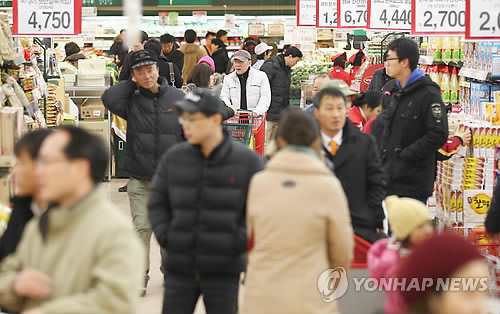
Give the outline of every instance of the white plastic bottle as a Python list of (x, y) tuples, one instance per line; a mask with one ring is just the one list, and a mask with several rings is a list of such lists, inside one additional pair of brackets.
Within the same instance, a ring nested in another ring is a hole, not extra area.
[(456, 67), (453, 67), (452, 73), (450, 79), (450, 102), (453, 104), (458, 104), (459, 102), (460, 97), (459, 92), (459, 82)]

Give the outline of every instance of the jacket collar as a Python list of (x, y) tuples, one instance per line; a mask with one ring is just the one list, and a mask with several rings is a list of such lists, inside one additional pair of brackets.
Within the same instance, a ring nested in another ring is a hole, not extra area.
[(209, 161), (210, 163), (214, 163), (216, 164), (218, 163), (226, 157), (231, 151), (232, 144), (232, 140), (229, 134), (226, 130), (223, 130), (223, 134), (224, 136), (223, 140), (212, 152), (208, 158), (207, 158), (202, 154), (201, 149), (201, 145), (193, 145), (199, 153), (202, 158)]
[(283, 150), (276, 153), (266, 165), (266, 170), (270, 171), (283, 172), (288, 174), (291, 173), (302, 173), (322, 175), (331, 175), (331, 172), (320, 159), (301, 152), (292, 151), (288, 150)]
[[(251, 67), (253, 66), (250, 66), (248, 73), (247, 82), (249, 82), (251, 81), (256, 70)], [(227, 76), (229, 76), (236, 82), (239, 84), (239, 80), (238, 75), (236, 72), (237, 71), (234, 71)]]
[[(405, 88), (409, 87), (410, 85), (419, 80), (425, 77), (425, 72), (421, 69), (417, 67), (411, 74), (405, 86)], [(401, 88), (401, 85), (399, 81), (397, 81), (396, 84), (397, 88)]]
[(49, 232), (54, 232), (71, 227), (72, 223), (79, 218), (78, 217), (104, 199), (100, 190), (96, 186), (93, 190), (75, 204), (68, 208), (57, 206), (50, 207), (40, 216), (39, 225), (41, 234), (44, 240)]
[[(169, 86), (167, 81), (165, 77), (161, 77), (161, 75), (158, 79), (159, 87), (159, 91), (158, 96), (161, 96), (166, 93), (169, 88), (173, 88)], [(155, 94), (148, 89), (140, 88), (136, 91), (142, 95), (150, 98), (155, 98)]]

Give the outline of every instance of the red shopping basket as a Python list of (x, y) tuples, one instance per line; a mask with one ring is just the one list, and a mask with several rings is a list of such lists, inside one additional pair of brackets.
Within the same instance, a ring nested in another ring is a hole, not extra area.
[(267, 113), (263, 116), (259, 117), (255, 117), (253, 121), (253, 126), (252, 133), (254, 136), (254, 150), (261, 156), (263, 156), (264, 152), (265, 134), (265, 124)]
[(481, 252), (488, 264), (490, 276), (490, 280), (489, 291), (491, 296), (496, 297), (500, 297), (500, 240), (496, 239), (483, 228), (473, 228), (469, 234), (469, 239), (473, 241), (475, 245)]
[(354, 253), (354, 258), (352, 263), (351, 268), (367, 268), (367, 253), (372, 244), (369, 242), (356, 235), (354, 235), (355, 244)]

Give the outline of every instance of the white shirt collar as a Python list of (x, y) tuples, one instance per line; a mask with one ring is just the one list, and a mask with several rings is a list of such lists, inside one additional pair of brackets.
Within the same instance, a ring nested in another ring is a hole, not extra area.
[(342, 142), (343, 134), (343, 129), (341, 129), (333, 138), (327, 135), (322, 131), (321, 132), (322, 143), (325, 148), (329, 151), (331, 151), (331, 147), (330, 142), (332, 139), (337, 145), (337, 149), (341, 146)]

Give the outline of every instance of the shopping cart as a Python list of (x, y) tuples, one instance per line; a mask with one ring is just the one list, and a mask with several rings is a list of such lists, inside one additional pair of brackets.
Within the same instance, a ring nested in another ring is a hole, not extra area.
[(482, 228), (474, 228), (469, 233), (468, 238), (471, 239), (481, 252), (488, 264), (490, 276), (490, 281), (489, 292), (492, 297), (500, 297), (500, 240), (494, 238), (489, 234)]
[(367, 253), (370, 247), (371, 247), (371, 243), (367, 241), (356, 235), (354, 235), (355, 246), (354, 249), (354, 256), (353, 261), (351, 265), (351, 268), (367, 268)]
[(234, 141), (241, 143), (256, 151), (259, 155), (263, 156), (264, 151), (265, 133), (265, 125), (266, 115), (259, 117), (254, 117), (253, 111), (238, 110), (232, 118), (225, 120), (222, 127), (231, 135)]

